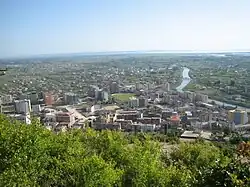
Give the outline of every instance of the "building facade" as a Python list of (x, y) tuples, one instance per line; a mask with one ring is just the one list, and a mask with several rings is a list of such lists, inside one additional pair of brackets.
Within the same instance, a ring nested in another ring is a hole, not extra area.
[(99, 87), (92, 85), (90, 85), (88, 89), (88, 96), (91, 97), (95, 97), (96, 90), (100, 89), (99, 88)]
[(18, 113), (27, 114), (31, 112), (31, 104), (30, 100), (24, 99), (26, 100), (16, 100), (14, 101), (15, 105), (16, 113)]
[(248, 123), (248, 115), (246, 111), (240, 110), (230, 110), (228, 113), (228, 118), (229, 122), (236, 124), (234, 125), (244, 124)]
[(12, 95), (3, 95), (5, 96), (1, 96), (0, 99), (0, 105), (1, 103), (4, 104), (13, 102), (13, 100)]
[(65, 93), (64, 96), (64, 103), (69, 105), (73, 105), (78, 103), (78, 98), (76, 94), (72, 93)]
[(138, 103), (139, 107), (143, 107), (147, 106), (148, 103), (146, 98), (144, 97), (139, 97), (138, 99)]
[(44, 96), (44, 101), (45, 105), (50, 106), (54, 104), (54, 95), (51, 94), (53, 93), (45, 93)]
[(35, 92), (34, 92), (29, 95), (29, 97), (32, 105), (33, 104), (37, 104), (38, 102), (38, 94)]
[(204, 103), (208, 103), (208, 95), (201, 94), (197, 93), (196, 96), (196, 101), (200, 101)]
[(72, 113), (66, 112), (58, 112), (60, 113), (56, 113), (56, 122), (59, 122), (60, 125), (60, 123), (63, 124), (67, 124), (68, 127), (72, 126), (74, 124), (75, 120), (74, 115)]
[(138, 99), (135, 97), (131, 97), (129, 101), (129, 107), (133, 108), (137, 108), (139, 105), (139, 99)]
[(32, 124), (31, 123), (31, 119), (30, 114), (13, 114), (8, 116), (12, 117), (11, 118), (19, 121), (28, 125)]
[(168, 92), (170, 91), (170, 85), (167, 81), (164, 85), (165, 90)]
[(110, 85), (110, 92), (111, 94), (118, 93), (119, 93), (119, 86), (117, 82), (112, 82)]

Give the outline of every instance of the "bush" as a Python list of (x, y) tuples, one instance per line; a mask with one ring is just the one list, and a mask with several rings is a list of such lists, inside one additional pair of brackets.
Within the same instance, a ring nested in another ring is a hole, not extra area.
[[(120, 132), (104, 131), (99, 132), (88, 128), (84, 133), (80, 130), (74, 130), (56, 135), (38, 124), (24, 125), (17, 122), (12, 122), (0, 115), (0, 186), (125, 186), (178, 186), (182, 187), (195, 186), (249, 186), (249, 179), (250, 173), (246, 163), (244, 164), (232, 157), (228, 157), (223, 149), (210, 143), (200, 142), (176, 144), (172, 149), (164, 153), (159, 143), (156, 139), (161, 138), (171, 138), (164, 135), (148, 135), (139, 133), (137, 136)], [(170, 137), (174, 140), (177, 137)]]

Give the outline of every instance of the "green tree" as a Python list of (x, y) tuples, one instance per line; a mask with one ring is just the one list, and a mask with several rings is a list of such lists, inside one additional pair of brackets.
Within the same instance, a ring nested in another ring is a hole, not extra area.
[(230, 144), (216, 145), (199, 141), (192, 143), (186, 143), (176, 144), (165, 153), (161, 146), (154, 136), (145, 134), (129, 135), (121, 132), (105, 131), (100, 132), (87, 128), (84, 132), (80, 130), (72, 130), (65, 133), (56, 134), (48, 130), (38, 123), (27, 125), (9, 119), (0, 115), (0, 186), (92, 186), (146, 186), (178, 186), (182, 187), (197, 186), (249, 186), (249, 175), (250, 177), (249, 164), (245, 159), (249, 157), (249, 144), (245, 143), (240, 145), (237, 150), (235, 145)]
[(215, 165), (217, 160), (221, 160), (222, 159), (226, 161), (224, 162), (229, 162), (229, 159), (222, 154), (219, 148), (210, 143), (203, 143), (197, 142), (195, 143), (181, 143), (179, 147), (175, 148), (170, 154), (170, 158), (171, 162), (181, 165), (187, 166), (189, 168), (195, 171), (201, 168), (211, 165)]

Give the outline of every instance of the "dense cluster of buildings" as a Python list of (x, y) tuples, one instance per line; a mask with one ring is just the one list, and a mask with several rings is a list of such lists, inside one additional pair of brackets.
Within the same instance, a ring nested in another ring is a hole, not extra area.
[[(188, 92), (177, 92), (170, 89), (169, 83), (163, 85), (163, 89), (156, 88), (149, 90), (141, 90), (142, 86), (137, 86), (140, 90), (139, 94), (130, 97), (127, 102), (119, 103), (112, 98), (111, 93), (120, 93), (119, 83), (111, 82), (109, 90), (95, 86), (90, 86), (85, 99), (79, 98), (76, 94), (69, 92), (58, 94), (54, 92), (38, 93), (33, 92), (28, 94), (23, 94), (17, 97), (10, 95), (5, 95), (1, 96), (1, 113), (7, 114), (10, 117), (23, 122), (27, 124), (31, 123), (32, 117), (38, 118), (47, 128), (56, 132), (65, 131), (72, 128), (78, 128), (82, 129), (89, 127), (99, 130), (105, 129), (118, 130), (130, 132), (156, 132), (174, 133), (187, 130), (189, 131), (182, 134), (184, 137), (196, 137), (198, 132), (209, 132), (218, 131), (227, 128), (233, 130), (247, 131), (250, 127), (248, 124), (250, 120), (248, 111), (237, 109), (229, 110), (214, 104), (208, 103), (208, 96), (203, 94)], [(138, 93), (136, 89), (131, 93)], [(193, 136), (189, 132), (196, 132)]]
[[(68, 89), (48, 89), (52, 91), (39, 92), (33, 91), (29, 92), (23, 91), (19, 93), (1, 95), (0, 100), (0, 112), (5, 114), (14, 119), (19, 120), (30, 125), (33, 118), (37, 118), (46, 128), (56, 132), (66, 131), (72, 128), (77, 128), (84, 129), (88, 127), (98, 130), (107, 129), (134, 132), (155, 132), (176, 133), (188, 131), (182, 135), (185, 137), (197, 137), (197, 133), (206, 132), (221, 132), (225, 129), (247, 133), (250, 127), (249, 122), (250, 119), (248, 111), (241, 108), (228, 108), (209, 101), (208, 95), (195, 92), (180, 92), (173, 89), (175, 81), (169, 74), (167, 81), (160, 78), (168, 76), (158, 70), (154, 72), (151, 68), (150, 71), (146, 69), (142, 70), (129, 67), (130, 69), (125, 69), (118, 71), (116, 67), (108, 70), (111, 74), (100, 74), (99, 69), (95, 71), (87, 72), (89, 79), (85, 85), (84, 79), (79, 82), (83, 75), (81, 74), (73, 73), (66, 76), (73, 76), (72, 80), (78, 79), (78, 84), (74, 81), (70, 83)], [(135, 78), (138, 72), (142, 75), (150, 75), (147, 79)], [(71, 87), (79, 87), (78, 91), (76, 94)], [(158, 73), (158, 77), (153, 78), (151, 73)], [(135, 81), (128, 81), (131, 74)], [(64, 76), (60, 81), (68, 81)], [(189, 132), (195, 132), (193, 135)], [(129, 98), (126, 98), (128, 93)]]

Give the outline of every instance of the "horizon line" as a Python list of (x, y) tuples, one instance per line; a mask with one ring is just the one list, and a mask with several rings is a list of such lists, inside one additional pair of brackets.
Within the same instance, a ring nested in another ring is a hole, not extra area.
[(79, 52), (51, 53), (42, 54), (24, 55), (20, 55), (4, 57), (0, 57), (0, 61), (2, 59), (19, 59), (28, 58), (55, 57), (62, 55), (64, 56), (67, 55), (81, 55), (85, 56), (98, 55), (106, 55), (104, 54), (113, 55), (122, 55), (134, 53), (135, 54), (158, 54), (160, 53), (165, 54), (163, 53), (170, 54), (193, 54), (198, 53), (196, 54), (209, 53), (250, 53), (250, 49), (244, 49), (240, 50), (138, 50), (118, 51), (120, 50), (114, 51), (99, 51), (83, 52)]

